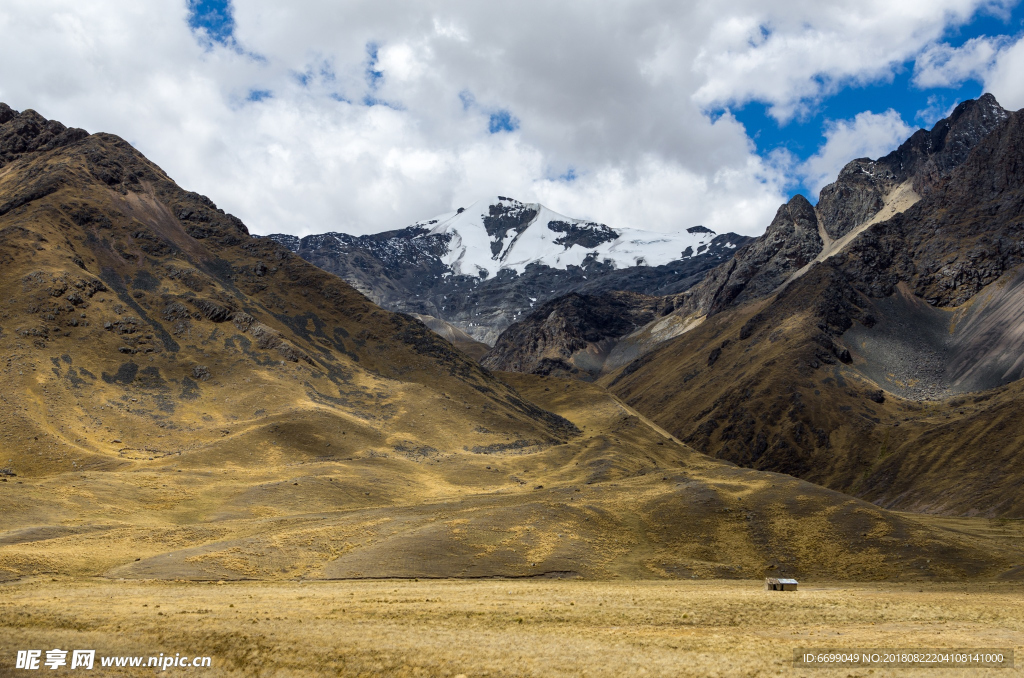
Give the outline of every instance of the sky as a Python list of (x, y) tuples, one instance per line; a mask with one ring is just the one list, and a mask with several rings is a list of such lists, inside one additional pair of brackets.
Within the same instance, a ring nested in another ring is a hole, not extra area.
[(370, 233), (402, 227), (495, 194), (541, 203), (562, 214), (618, 226), (670, 233), (695, 225), (752, 235), (763, 233), (781, 203), (800, 192), (812, 201), (850, 159), (886, 155), (920, 127), (930, 127), (960, 102), (991, 91), (1007, 110), (1024, 109), (1024, 8), (1015, 0), (588, 0), (489, 2), (481, 0), (146, 0), (5, 0), (0, 6), (0, 101), (76, 127), (121, 135), (184, 187), (202, 193), (244, 221), (252, 233)]

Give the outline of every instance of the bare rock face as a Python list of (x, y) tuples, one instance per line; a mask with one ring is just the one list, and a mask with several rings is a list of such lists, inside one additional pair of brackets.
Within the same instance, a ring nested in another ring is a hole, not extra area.
[(817, 207), (825, 232), (834, 239), (841, 237), (869, 219), (882, 208), (884, 196), (896, 186), (908, 180), (912, 181), (914, 190), (920, 195), (926, 195), (939, 180), (966, 160), (969, 153), (986, 135), (1008, 117), (1009, 113), (1002, 108), (991, 94), (986, 94), (978, 99), (962, 102), (948, 118), (941, 120), (930, 130), (919, 130), (893, 152), (875, 161), (865, 158), (853, 160), (844, 167), (836, 181), (822, 188)]
[(740, 250), (734, 258), (714, 270), (699, 284), (695, 287), (684, 308), (684, 313), (698, 311), (713, 314), (732, 304), (758, 298), (772, 292), (794, 272), (810, 262), (822, 250), (823, 244), (817, 230), (817, 221), (814, 209), (802, 195), (796, 195), (786, 204), (781, 206), (765, 234)]
[(1011, 114), (1000, 106), (993, 95), (987, 93), (975, 100), (961, 103), (948, 118), (939, 121), (931, 131), (920, 130), (892, 154), (889, 163), (895, 167), (896, 163), (905, 168), (906, 175), (913, 179), (915, 192), (925, 196), (941, 179), (965, 162), (973, 149), (990, 133), (999, 127)]
[(880, 160), (876, 162), (866, 158), (852, 160), (841, 171), (836, 181), (822, 188), (817, 208), (826, 233), (834, 239), (838, 239), (875, 214), (884, 206), (884, 196), (901, 182), (901, 176)]
[(487, 234), (492, 238), (490, 245), (492, 255), (498, 255), (502, 250), (502, 244), (506, 235), (510, 231), (520, 232), (537, 214), (536, 210), (520, 205), (509, 206), (500, 203), (495, 205), (490, 205), (488, 215), (484, 219), (484, 223)]
[(937, 307), (957, 306), (969, 300), (984, 287), (1024, 261), (1024, 165), (1024, 114), (1019, 111), (1008, 116), (997, 130), (987, 136), (948, 179), (932, 186), (927, 197), (907, 211), (873, 227), (853, 241), (846, 251), (837, 256), (834, 263), (860, 292), (875, 298), (891, 296), (900, 282), (908, 284), (916, 296)]

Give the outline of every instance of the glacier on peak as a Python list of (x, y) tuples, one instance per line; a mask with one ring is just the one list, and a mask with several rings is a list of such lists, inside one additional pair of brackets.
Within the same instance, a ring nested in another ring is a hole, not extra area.
[(531, 263), (544, 265), (554, 269), (564, 269), (593, 261), (612, 264), (616, 268), (643, 266), (658, 266), (688, 258), (705, 250), (716, 236), (714, 231), (698, 225), (677, 233), (657, 233), (628, 228), (617, 229), (593, 222), (566, 217), (538, 203), (524, 203), (501, 195), (473, 202), (470, 206), (415, 223), (412, 227), (425, 230), (419, 237), (449, 235), (447, 252), (440, 258), (453, 275), (466, 275), (488, 280), (502, 270), (514, 270), (521, 275)]

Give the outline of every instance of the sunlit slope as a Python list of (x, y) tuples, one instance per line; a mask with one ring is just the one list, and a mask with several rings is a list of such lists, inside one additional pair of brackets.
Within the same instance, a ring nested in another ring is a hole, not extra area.
[(396, 449), (358, 453), (324, 450), (310, 433), (323, 425), (312, 419), (270, 419), (261, 430), (225, 438), (183, 455), (128, 463), (118, 470), (65, 474), (4, 485), (0, 498), (0, 571), (7, 578), (36, 573), (171, 579), (430, 577), (537, 577), (636, 578), (755, 577), (773, 573), (848, 579), (988, 578), (1011, 573), (1024, 559), (1018, 544), (938, 527), (787, 476), (742, 469), (700, 455), (656, 430), (596, 385), (551, 378), (504, 374), (522, 394), (573, 421), (584, 433), (564, 444), (485, 453)]
[[(245, 438), (244, 454), (275, 455), (274, 436), (263, 434), (270, 422), (309, 422), (303, 449), (312, 454), (358, 454), (397, 448), (441, 450), (557, 442), (575, 433), (565, 422), (529, 404), (417, 321), (379, 309), (345, 284), (263, 238), (250, 238), (243, 225), (204, 197), (181, 190), (159, 169), (116, 136), (83, 134), (61, 145), (21, 152), (0, 168), (0, 370), (5, 386), (0, 397), (1, 466), (21, 478), (85, 469), (112, 469), (131, 461), (146, 462), (206, 449), (214, 442)], [(30, 146), (55, 125), (28, 111), (0, 127), (6, 146)]]

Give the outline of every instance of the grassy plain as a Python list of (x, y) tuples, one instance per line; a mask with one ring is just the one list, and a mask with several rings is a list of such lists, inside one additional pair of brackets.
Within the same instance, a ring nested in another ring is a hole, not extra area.
[[(594, 676), (870, 676), (1024, 676), (1020, 661), (1013, 670), (792, 669), (794, 648), (1002, 647), (1024, 654), (1024, 586), (1018, 583), (924, 584), (808, 583), (795, 593), (766, 593), (758, 581), (374, 580), (328, 582), (127, 582), (44, 578), (0, 586), (0, 676), (24, 673), (10, 670), (16, 649), (95, 649), (98, 655), (211, 655), (213, 670), (169, 669), (167, 674), (250, 676)], [(153, 670), (125, 669), (100, 675), (145, 675)]]

